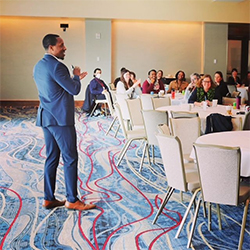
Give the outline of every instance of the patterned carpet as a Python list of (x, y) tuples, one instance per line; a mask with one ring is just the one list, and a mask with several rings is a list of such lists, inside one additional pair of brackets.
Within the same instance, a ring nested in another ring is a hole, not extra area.
[[(152, 221), (160, 204), (167, 186), (158, 149), (156, 153), (156, 163), (151, 166), (146, 162), (141, 174), (138, 173), (139, 163), (142, 152), (142, 146), (139, 141), (131, 146), (127, 155), (119, 167), (116, 166), (117, 156), (122, 147), (124, 141), (121, 133), (115, 139), (112, 131), (107, 137), (105, 134), (112, 118), (100, 117), (87, 118), (76, 110), (76, 126), (78, 138), (79, 160), (79, 170), (78, 188), (80, 197), (88, 203), (91, 202), (97, 204), (97, 209), (83, 212), (72, 211), (62, 208), (48, 210), (42, 209), (43, 191), (43, 169), (45, 157), (45, 147), (41, 128), (35, 126), (36, 108), (1, 108), (0, 125), (0, 249), (82, 249), (105, 250), (109, 249), (118, 250), (152, 249), (156, 250), (169, 249), (186, 249), (187, 235), (190, 230), (192, 217), (190, 215), (179, 238), (174, 238), (178, 226), (188, 204), (191, 194), (184, 194), (184, 199), (181, 203), (179, 192), (174, 194), (156, 224), (152, 226)], [(212, 231), (207, 231), (207, 221), (203, 217), (202, 208), (200, 211), (193, 240), (193, 249), (237, 249), (243, 206), (237, 208), (228, 206), (221, 206), (223, 231), (218, 230), (217, 216), (213, 212), (212, 219)], [(56, 195), (58, 199), (65, 199), (65, 192), (63, 170), (63, 162), (61, 161), (57, 175), (57, 188)], [(250, 217), (248, 212), (248, 218), (244, 240), (243, 249), (250, 249)]]

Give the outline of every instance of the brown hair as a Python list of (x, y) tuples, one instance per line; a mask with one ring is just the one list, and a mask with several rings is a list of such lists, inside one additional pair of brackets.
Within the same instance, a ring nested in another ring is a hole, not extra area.
[[(124, 70), (120, 78), (120, 80), (124, 85), (124, 86), (127, 91), (130, 86), (131, 87), (133, 84), (132, 80), (130, 78), (128, 83), (125, 81), (124, 74), (128, 72), (130, 73), (130, 71), (126, 69), (127, 70)], [(128, 86), (126, 85), (129, 85), (129, 87)]]
[(210, 76), (212, 75), (206, 74), (205, 75), (201, 77), (197, 83), (197, 87), (202, 87), (203, 89), (202, 81), (203, 83), (204, 78), (209, 78), (211, 82), (211, 88), (215, 88), (216, 86), (215, 82), (214, 84), (212, 77)]

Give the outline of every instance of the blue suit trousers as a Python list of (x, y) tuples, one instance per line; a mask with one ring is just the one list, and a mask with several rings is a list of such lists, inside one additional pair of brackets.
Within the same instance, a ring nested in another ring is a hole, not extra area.
[(76, 143), (77, 143), (75, 127), (73, 126), (48, 126), (43, 128), (44, 135), (46, 147), (46, 159), (44, 173), (44, 191), (45, 195), (44, 199), (51, 201), (55, 199), (54, 195), (56, 182), (56, 173), (60, 158), (61, 153), (64, 165), (64, 176), (65, 180), (66, 192), (67, 201), (72, 202), (77, 201), (77, 180), (78, 176), (77, 171), (78, 158), (77, 147)]

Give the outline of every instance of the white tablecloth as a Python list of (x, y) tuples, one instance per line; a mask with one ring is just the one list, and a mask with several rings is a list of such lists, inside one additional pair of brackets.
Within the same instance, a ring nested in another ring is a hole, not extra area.
[[(241, 170), (240, 175), (245, 177), (249, 177), (250, 175), (250, 131), (229, 131), (231, 132), (227, 132), (213, 133), (201, 136), (196, 140), (196, 143), (205, 144), (209, 144), (225, 146), (236, 147), (240, 147), (241, 151)], [(194, 150), (192, 150), (190, 157), (194, 159), (195, 155)]]
[(240, 92), (240, 95), (242, 99), (244, 98), (247, 102), (248, 98), (247, 88), (245, 87), (241, 87), (237, 88), (237, 91)]
[[(201, 129), (202, 133), (204, 133), (206, 128), (206, 117), (211, 114), (214, 113), (219, 113), (223, 115), (227, 115), (226, 110), (226, 106), (221, 105), (217, 105), (217, 107), (209, 107), (205, 110), (201, 107), (195, 106), (194, 108), (192, 104), (181, 104), (179, 105), (174, 105), (161, 107), (156, 109), (156, 110), (161, 111), (168, 111), (169, 113), (169, 117), (171, 117), (170, 111), (183, 111), (198, 112), (201, 120)], [(245, 117), (245, 115), (239, 115), (235, 114), (240, 111), (233, 108), (232, 113), (233, 118), (232, 120), (233, 126), (233, 130), (240, 130), (243, 128), (238, 124), (243, 124)], [(192, 107), (191, 109), (189, 108)]]

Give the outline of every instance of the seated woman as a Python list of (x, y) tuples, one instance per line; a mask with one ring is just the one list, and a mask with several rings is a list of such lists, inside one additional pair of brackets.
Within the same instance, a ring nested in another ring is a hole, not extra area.
[(210, 75), (206, 74), (200, 79), (195, 89), (192, 93), (188, 101), (188, 103), (194, 103), (194, 105), (198, 106), (202, 106), (205, 101), (207, 104), (207, 106), (212, 106), (212, 100), (213, 100), (215, 95), (215, 91), (216, 85), (214, 84), (212, 79)]
[(184, 95), (185, 100), (188, 100), (192, 93), (196, 87), (199, 79), (200, 79), (200, 75), (198, 73), (194, 73), (190, 75), (191, 82), (190, 83), (187, 87), (185, 91), (185, 97)]
[[(111, 93), (110, 92), (108, 87), (103, 80), (100, 79), (101, 75), (102, 72), (100, 68), (96, 68), (94, 71), (93, 77), (94, 77), (89, 84), (85, 92), (85, 98), (82, 110), (87, 113), (91, 113), (92, 110), (95, 104), (95, 100), (104, 100), (105, 98), (104, 91), (108, 91), (110, 95), (111, 101), (112, 101)], [(101, 108), (99, 107), (98, 107), (97, 110)]]
[(250, 71), (248, 71), (247, 75), (242, 82), (242, 86), (247, 87), (249, 87), (250, 85)]
[(132, 99), (136, 98), (142, 94), (140, 87), (138, 86), (140, 83), (140, 79), (133, 83), (130, 76), (130, 72), (129, 70), (125, 70), (121, 76), (120, 80), (117, 84), (116, 91), (117, 94), (123, 94), (128, 96), (128, 98)]
[(235, 85), (236, 87), (240, 87), (241, 85), (241, 81), (239, 77), (238, 76), (238, 72), (236, 68), (233, 68), (231, 72), (231, 75), (228, 79), (228, 85)]
[(185, 75), (185, 73), (181, 70), (177, 72), (175, 76), (176, 80), (170, 82), (169, 87), (167, 93), (172, 93), (170, 92), (174, 89), (176, 91), (177, 91), (181, 92), (187, 88), (188, 84), (188, 82), (186, 82)]
[(217, 85), (215, 89), (215, 94), (214, 99), (216, 99), (218, 100), (218, 104), (222, 104), (222, 99), (228, 95), (229, 95), (229, 91), (227, 85), (224, 81), (223, 79), (223, 75), (221, 71), (216, 71), (214, 75), (214, 80), (216, 85)]
[(142, 88), (142, 93), (145, 94), (149, 94), (153, 91), (156, 95), (160, 90), (164, 90), (164, 86), (163, 82), (158, 82), (156, 76), (156, 70), (153, 69), (148, 72), (148, 79), (144, 81)]

